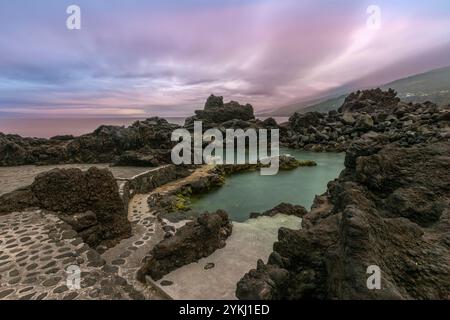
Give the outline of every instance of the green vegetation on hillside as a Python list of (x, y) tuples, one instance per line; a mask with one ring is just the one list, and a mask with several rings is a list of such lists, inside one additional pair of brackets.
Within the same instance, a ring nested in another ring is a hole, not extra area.
[[(445, 67), (391, 82), (379, 87), (384, 90), (392, 88), (398, 92), (398, 96), (403, 101), (421, 103), (426, 101), (430, 101), (440, 105), (450, 104), (450, 67)], [(273, 112), (274, 115), (283, 116), (290, 115), (295, 112), (305, 113), (313, 111), (326, 112), (333, 110), (337, 110), (343, 103), (347, 94), (325, 100), (316, 104), (313, 104), (307, 107), (303, 107), (303, 104), (293, 105), (281, 108)]]

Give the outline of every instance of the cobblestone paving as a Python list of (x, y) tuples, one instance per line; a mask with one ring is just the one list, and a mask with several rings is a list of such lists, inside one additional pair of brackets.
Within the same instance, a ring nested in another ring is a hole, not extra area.
[[(114, 266), (108, 265), (97, 252), (84, 243), (70, 227), (54, 215), (37, 211), (14, 213), (0, 216), (0, 299), (21, 299), (26, 300), (33, 299), (144, 299), (143, 295), (137, 291), (124, 279), (118, 275)], [(74, 289), (67, 285), (68, 274), (65, 269), (73, 265), (78, 266), (81, 273), (81, 289)]]
[(160, 224), (155, 216), (153, 211), (149, 208), (147, 201), (148, 195), (138, 195), (134, 196), (129, 205), (129, 213), (128, 217), (133, 226), (132, 237), (127, 239), (122, 240), (119, 244), (105, 252), (102, 256), (107, 262), (117, 269), (118, 274), (124, 278), (134, 287), (141, 292), (148, 299), (161, 299), (166, 298), (156, 288), (149, 286), (145, 286), (136, 280), (136, 272), (141, 266), (141, 261), (155, 245), (163, 239), (164, 233)]
[[(133, 227), (132, 237), (123, 240), (114, 247), (101, 254), (86, 245), (74, 230), (55, 215), (41, 210), (11, 213), (0, 217), (0, 300), (5, 299), (109, 299), (165, 299), (169, 298), (160, 287), (143, 284), (136, 280), (136, 272), (141, 266), (141, 261), (164, 236), (163, 225), (171, 223), (167, 221), (160, 222), (155, 215), (155, 211), (149, 208), (147, 200), (152, 193), (166, 194), (209, 173), (207, 167), (198, 169), (193, 175), (163, 186), (146, 195), (135, 195), (129, 203), (128, 218)], [(69, 274), (66, 270), (71, 266), (78, 266), (80, 271), (81, 288), (75, 289), (69, 287), (67, 281)], [(16, 184), (28, 184), (43, 167), (34, 167), (37, 171), (23, 173)], [(124, 178), (139, 173), (136, 168), (127, 168), (123, 170), (116, 168), (115, 176)], [(177, 228), (183, 225), (184, 221), (173, 226)], [(0, 177), (5, 173), (0, 170)]]

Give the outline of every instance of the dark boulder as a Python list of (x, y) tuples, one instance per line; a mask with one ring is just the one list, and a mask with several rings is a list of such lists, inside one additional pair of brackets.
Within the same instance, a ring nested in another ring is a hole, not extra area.
[(218, 96), (210, 95), (207, 99), (207, 100), (204, 107), (205, 110), (213, 109), (214, 110), (218, 108), (224, 107), (223, 96)]
[(268, 118), (262, 121), (262, 123), (263, 127), (268, 129), (270, 128), (277, 129), (278, 127), (278, 125), (275, 119), (271, 117)]
[(318, 112), (307, 112), (309, 113), (302, 114), (298, 113), (294, 113), (289, 119), (289, 122), (292, 129), (296, 131), (301, 131), (302, 129), (306, 129), (312, 126), (312, 127), (317, 126), (320, 124), (321, 120), (324, 116), (324, 115)]
[(39, 204), (38, 201), (32, 191), (28, 188), (21, 188), (14, 191), (0, 196), (0, 215), (9, 213), (19, 211), (30, 208), (38, 208)]
[(267, 216), (272, 217), (278, 214), (291, 215), (293, 215), (299, 217), (303, 217), (306, 213), (307, 215), (307, 210), (302, 206), (298, 205), (294, 205), (287, 203), (282, 203), (269, 210), (262, 213), (252, 213), (249, 218), (256, 218), (260, 216)]
[(117, 184), (110, 170), (93, 167), (84, 172), (78, 169), (55, 169), (38, 175), (31, 186), (0, 196), (0, 211), (10, 212), (24, 210), (31, 207), (35, 207), (56, 213), (59, 217), (73, 227), (89, 245), (96, 246), (102, 243), (108, 244), (129, 236), (131, 231), (131, 227), (127, 217), (122, 200), (119, 193)]
[(203, 214), (194, 221), (188, 223), (179, 229), (174, 236), (166, 238), (152, 249), (148, 257), (144, 258), (142, 267), (138, 272), (138, 280), (145, 282), (145, 276), (149, 276), (155, 280), (159, 280), (165, 275), (176, 269), (210, 255), (218, 249), (223, 248), (226, 244), (225, 240), (231, 235), (232, 229), (232, 224), (226, 212), (220, 210), (211, 214), (207, 213)]
[(261, 259), (257, 263), (257, 270), (252, 270), (244, 276), (243, 280), (237, 284), (236, 295), (242, 300), (276, 300), (278, 296), (276, 291), (278, 287), (284, 287), (289, 278), (289, 272), (282, 268), (269, 264), (265, 265)]

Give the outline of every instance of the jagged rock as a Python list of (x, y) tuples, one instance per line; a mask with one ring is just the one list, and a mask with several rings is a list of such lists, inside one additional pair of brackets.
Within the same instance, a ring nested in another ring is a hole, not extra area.
[(294, 205), (286, 203), (282, 203), (271, 209), (262, 213), (252, 213), (250, 214), (250, 218), (257, 218), (261, 216), (267, 216), (272, 217), (278, 214), (291, 215), (293, 215), (301, 218), (302, 217), (306, 214), (307, 214), (307, 210), (302, 206), (298, 205)]
[(374, 122), (372, 117), (370, 115), (366, 114), (360, 114), (355, 124), (355, 128), (358, 130), (365, 131), (369, 130), (374, 126)]
[(379, 87), (378, 89), (359, 91), (350, 94), (345, 100), (343, 104), (338, 111), (343, 113), (348, 112), (374, 112), (377, 110), (383, 110), (396, 107), (400, 100), (397, 96), (397, 94), (392, 88), (387, 91), (382, 91)]
[(268, 118), (262, 121), (264, 127), (269, 128), (278, 128), (278, 124), (277, 124), (276, 120), (271, 117)]
[(350, 113), (344, 113), (342, 116), (342, 120), (344, 124), (349, 125), (353, 125), (356, 121), (352, 114)]
[(140, 151), (128, 151), (124, 152), (114, 164), (114, 165), (119, 166), (132, 166), (155, 167), (162, 163), (155, 154), (152, 154), (152, 151), (143, 152), (142, 150)]
[(171, 140), (171, 134), (179, 125), (169, 124), (166, 120), (159, 118), (150, 118), (144, 121), (137, 121), (128, 128), (116, 126), (101, 126), (92, 133), (76, 137), (67, 136), (48, 139), (24, 138), (17, 135), (7, 135), (0, 133), (0, 166), (12, 166), (30, 164), (90, 163), (112, 163), (117, 162), (123, 165), (132, 165), (146, 163), (150, 165), (170, 163), (170, 150), (174, 144)]
[(304, 128), (308, 128), (311, 126), (316, 126), (320, 124), (320, 120), (323, 116), (321, 113), (317, 112), (309, 112), (305, 114), (294, 113), (289, 119), (290, 124), (292, 129), (299, 131)]
[(223, 98), (222, 96), (218, 96), (210, 95), (207, 100), (205, 104), (204, 109), (213, 109), (220, 108), (224, 106)]
[[(237, 102), (233, 101), (223, 104), (223, 97), (218, 97), (211, 95), (208, 99), (203, 110), (195, 110), (195, 116), (185, 119), (185, 127), (192, 129), (193, 127), (194, 121), (202, 121), (204, 129), (205, 129), (217, 126), (225, 122), (233, 120), (241, 120), (238, 124), (242, 127), (249, 127), (247, 126), (243, 126), (243, 121), (247, 121), (255, 119), (253, 108), (250, 104), (241, 105)], [(229, 126), (232, 123), (228, 123)]]
[[(303, 217), (303, 230), (280, 229), (279, 238), (267, 265), (261, 264), (242, 278), (237, 287), (237, 297), (243, 299), (302, 299), (306, 298), (325, 299), (448, 299), (448, 289), (450, 285), (450, 235), (449, 231), (450, 221), (450, 142), (446, 141), (429, 144), (421, 144), (410, 147), (401, 147), (397, 144), (385, 145), (370, 141), (359, 141), (358, 146), (351, 148), (346, 161), (346, 168), (338, 180), (329, 183), (327, 194), (317, 199), (312, 211)], [(374, 265), (381, 269), (381, 289), (370, 290), (367, 286), (367, 268)], [(272, 279), (274, 271), (284, 275), (279, 282)]]
[(31, 185), (0, 197), (0, 211), (8, 212), (24, 210), (31, 207), (35, 207), (56, 213), (63, 220), (73, 227), (89, 245), (96, 246), (103, 242), (114, 242), (130, 235), (131, 229), (118, 188), (117, 184), (110, 170), (93, 167), (85, 172), (78, 169), (55, 169), (38, 175)]
[(289, 278), (289, 272), (286, 270), (269, 264), (265, 265), (262, 260), (257, 261), (258, 271), (254, 270), (250, 271), (249, 274), (245, 275), (242, 281), (237, 284), (236, 295), (242, 300), (272, 300), (277, 299), (276, 288), (279, 287), (283, 287)]
[(220, 210), (211, 214), (207, 213), (203, 214), (194, 221), (188, 223), (179, 229), (174, 236), (165, 239), (154, 247), (148, 256), (143, 260), (141, 269), (138, 272), (138, 280), (145, 282), (145, 276), (149, 276), (155, 280), (159, 280), (165, 275), (178, 268), (208, 256), (218, 249), (223, 248), (226, 244), (225, 240), (231, 235), (232, 229), (232, 225), (226, 212)]
[(332, 151), (337, 152), (346, 151), (353, 142), (360, 138), (372, 138), (364, 133), (371, 131), (371, 136), (386, 143), (397, 141), (404, 146), (410, 146), (415, 144), (427, 142), (432, 143), (446, 138), (449, 131), (448, 115), (450, 111), (448, 107), (440, 107), (430, 102), (418, 104), (409, 103), (407, 104), (399, 100), (394, 90), (382, 91), (378, 89), (361, 91), (350, 94), (338, 112), (331, 114), (309, 113), (304, 115), (294, 114), (290, 119), (288, 127), (281, 131), (281, 142), (290, 147), (314, 151)]

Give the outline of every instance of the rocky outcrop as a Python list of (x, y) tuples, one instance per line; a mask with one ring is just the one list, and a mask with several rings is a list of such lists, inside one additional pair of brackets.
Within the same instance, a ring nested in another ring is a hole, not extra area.
[(92, 167), (84, 172), (78, 169), (55, 169), (38, 175), (32, 185), (0, 197), (0, 212), (22, 211), (28, 208), (34, 207), (55, 213), (75, 230), (85, 242), (94, 247), (102, 244), (107, 246), (121, 239), (130, 235), (131, 228), (118, 189), (115, 179), (109, 170)]
[(307, 210), (302, 206), (298, 205), (294, 205), (287, 203), (282, 203), (271, 209), (262, 213), (252, 213), (250, 214), (250, 218), (257, 218), (261, 216), (267, 216), (272, 217), (278, 214), (291, 215), (296, 216), (301, 218), (305, 215), (307, 214)]
[[(440, 142), (403, 147), (399, 143), (386, 145), (362, 140), (354, 143), (347, 152), (346, 169), (337, 180), (329, 183), (327, 194), (322, 197), (318, 197), (312, 211), (303, 217), (303, 230), (280, 229), (279, 238), (267, 265), (260, 261), (256, 269), (246, 274), (237, 285), (237, 296), (241, 299), (302, 299), (306, 298), (327, 299), (448, 299), (450, 284), (450, 184), (450, 142), (443, 138)], [(367, 283), (371, 266), (377, 266), (381, 271), (381, 289), (369, 289)]]
[(321, 123), (321, 119), (324, 118), (322, 114), (318, 112), (309, 112), (305, 114), (303, 114), (295, 113), (294, 115), (290, 117), (289, 121), (292, 129), (297, 131), (302, 129), (303, 128), (308, 128), (311, 126), (317, 126)]
[(342, 113), (346, 113), (347, 112), (351, 113), (358, 112), (358, 113), (365, 112), (371, 113), (378, 112), (384, 112), (387, 110), (396, 108), (400, 100), (397, 96), (396, 90), (390, 89), (386, 90), (388, 91), (383, 91), (379, 88), (376, 89), (359, 91), (350, 94), (345, 100), (343, 104), (338, 111)]
[[(191, 202), (191, 196), (205, 193), (216, 187), (221, 186), (224, 182), (223, 172), (219, 169), (213, 166), (204, 166), (192, 171), (188, 171), (189, 174), (184, 175), (184, 179), (180, 179), (178, 180), (156, 189), (148, 196), (148, 204), (152, 209), (157, 211), (159, 217), (165, 216), (166, 213), (183, 212), (190, 210)], [(173, 166), (177, 168), (176, 175), (185, 172), (179, 170), (180, 166)]]
[[(266, 161), (258, 161), (257, 163), (235, 164), (229, 164), (217, 165), (217, 168), (222, 175), (230, 175), (241, 172), (248, 171), (258, 170), (264, 167), (269, 167), (271, 164), (262, 164)], [(278, 158), (279, 170), (284, 171), (292, 170), (301, 167), (310, 167), (317, 166), (317, 163), (311, 160), (298, 160), (294, 157), (290, 155), (279, 155)], [(274, 156), (272, 159), (276, 159)]]
[(195, 116), (186, 119), (185, 123), (185, 127), (189, 128), (193, 128), (194, 121), (202, 121), (204, 128), (218, 127), (223, 124), (228, 127), (235, 125), (244, 129), (247, 125), (246, 121), (253, 120), (255, 119), (253, 108), (250, 104), (241, 105), (237, 102), (233, 101), (226, 103), (223, 102), (223, 97), (219, 97), (211, 95), (206, 102), (203, 110), (195, 110)]
[(170, 162), (170, 151), (173, 145), (170, 138), (173, 130), (179, 127), (160, 118), (150, 118), (144, 121), (138, 121), (128, 127), (110, 126), (101, 126), (92, 133), (78, 137), (66, 136), (55, 137), (50, 139), (24, 138), (17, 135), (7, 135), (0, 133), (0, 166), (12, 166), (30, 164), (52, 164), (75, 163), (114, 163), (122, 165), (145, 166), (155, 166)]
[(360, 139), (383, 141), (385, 144), (397, 141), (404, 146), (410, 146), (415, 144), (436, 142), (444, 136), (450, 136), (449, 121), (450, 107), (440, 107), (430, 102), (419, 104), (401, 102), (396, 96), (396, 92), (392, 90), (384, 91), (380, 89), (359, 91), (349, 95), (339, 110), (327, 113), (311, 112), (304, 114), (295, 113), (290, 119), (288, 128), (281, 131), (281, 142), (290, 147), (316, 151), (346, 151), (353, 141)]
[(317, 166), (317, 163), (311, 160), (297, 160), (296, 158), (289, 155), (280, 155), (279, 158), (279, 166), (280, 170), (291, 170), (295, 169), (299, 167), (308, 167)]
[(206, 213), (202, 215), (195, 220), (178, 229), (175, 235), (165, 239), (154, 247), (148, 256), (143, 261), (143, 266), (138, 272), (138, 280), (145, 282), (145, 276), (149, 276), (155, 280), (159, 280), (165, 275), (176, 269), (210, 255), (218, 249), (223, 248), (226, 244), (225, 240), (231, 235), (232, 229), (232, 225), (226, 212), (220, 210), (212, 214)]

